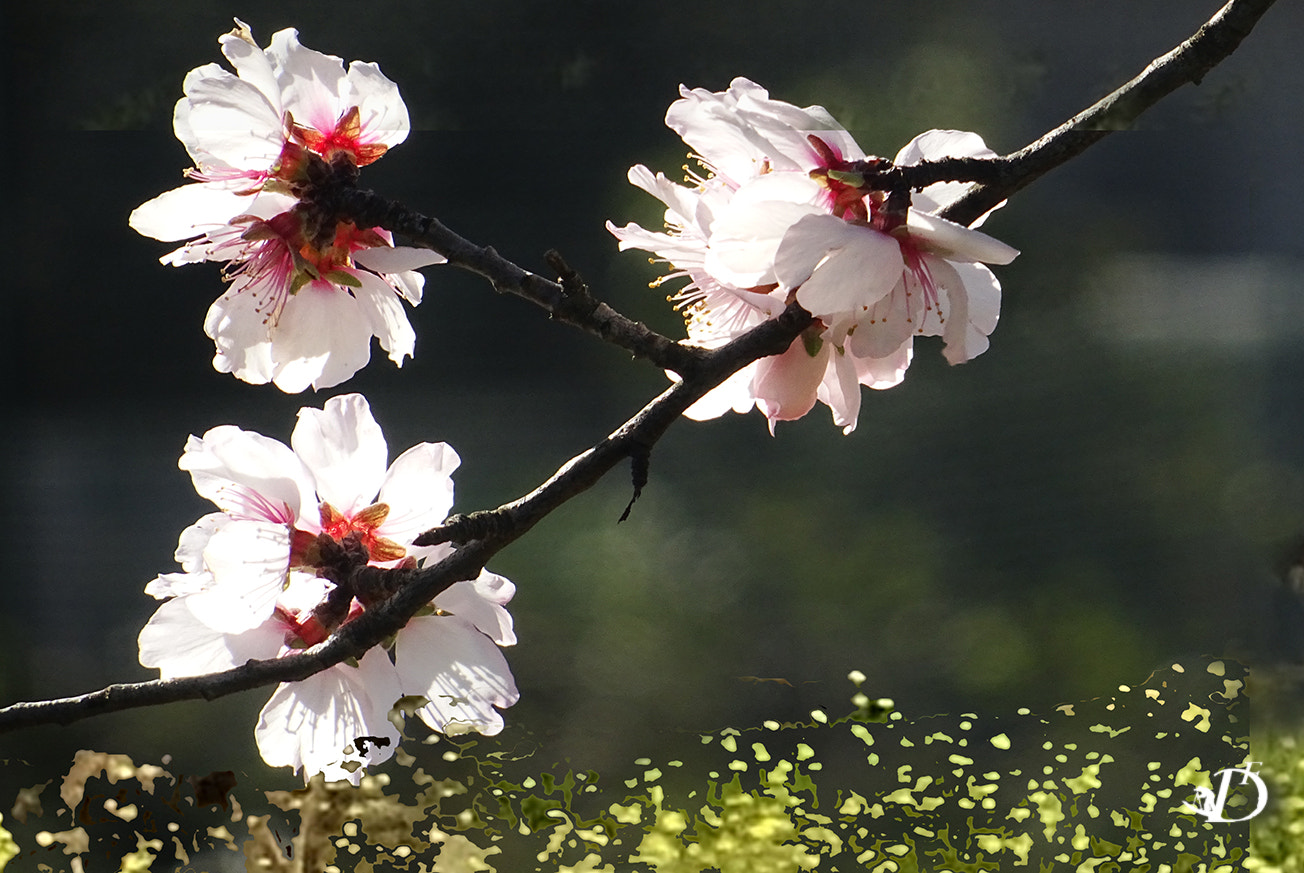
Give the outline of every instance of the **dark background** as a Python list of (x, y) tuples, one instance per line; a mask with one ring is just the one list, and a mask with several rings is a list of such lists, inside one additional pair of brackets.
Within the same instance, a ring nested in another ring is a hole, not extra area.
[[(521, 643), (508, 653), (523, 695), (507, 720), (538, 735), (542, 757), (602, 769), (683, 746), (681, 733), (848, 709), (850, 669), (908, 714), (1053, 706), (1143, 680), (1155, 666), (1195, 653), (1290, 658), (1302, 644), (1285, 629), (1273, 582), (1304, 533), (1304, 305), (1300, 277), (1304, 74), (1295, 58), (1304, 12), (1286, 1), (1214, 72), (1018, 196), (983, 228), (1024, 253), (998, 272), (1006, 297), (990, 352), (961, 367), (947, 367), (936, 342), (921, 342), (905, 384), (865, 396), (858, 431), (844, 438), (821, 407), (770, 437), (759, 414), (677, 425), (654, 451), (651, 483), (626, 524), (614, 524), (630, 493), (623, 470), (558, 512), (490, 565), (520, 586), (513, 608)], [(681, 82), (718, 90), (746, 74), (784, 101), (825, 104), (868, 151), (888, 155), (931, 126), (978, 130), (998, 152), (1013, 151), (1116, 86), (1195, 30), (1216, 8), (1211, 0), (1024, 0), (932, 2), (478, 3), (54, 3), (5, 12), (6, 271), (0, 330), (7, 397), (0, 425), (0, 528), (5, 534), (0, 616), (0, 702), (62, 696), (151, 675), (136, 663), (136, 634), (157, 605), (141, 589), (158, 572), (172, 571), (177, 534), (208, 509), (175, 465), (187, 435), (229, 422), (288, 441), (296, 410), (349, 390), (367, 394), (395, 455), (420, 440), (447, 440), (462, 454), (457, 510), (493, 507), (526, 492), (665, 387), (664, 375), (452, 269), (428, 268), (415, 359), (398, 371), (380, 354), (353, 381), (315, 396), (244, 385), (213, 371), (202, 315), (223, 288), (215, 264), (175, 269), (156, 262), (171, 247), (136, 235), (125, 222), (132, 207), (180, 183), (187, 156), (170, 132), (171, 111), (187, 69), (221, 59), (215, 40), (239, 14), (264, 45), (276, 29), (296, 25), (307, 47), (377, 63), (402, 88), (415, 126), (410, 139), (364, 173), (362, 182), (541, 272), (543, 250), (558, 247), (605, 301), (669, 334), (683, 335), (643, 253), (619, 254), (602, 222), (660, 224), (660, 205), (625, 182), (625, 169), (639, 161), (676, 178), (686, 147), (660, 123)], [(0, 751), (61, 773), (78, 747), (125, 753), (190, 773), (235, 768), (262, 788), (295, 783), (257, 760), (251, 728), (267, 693), (251, 692), (210, 704), (188, 703), (3, 736)]]

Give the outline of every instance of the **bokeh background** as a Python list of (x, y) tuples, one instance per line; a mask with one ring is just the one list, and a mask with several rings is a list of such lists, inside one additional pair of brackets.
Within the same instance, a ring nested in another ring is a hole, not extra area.
[[(675, 426), (652, 454), (652, 480), (627, 523), (615, 524), (630, 494), (623, 470), (555, 514), (490, 564), (520, 586), (513, 608), (521, 643), (508, 654), (523, 695), (508, 721), (531, 734), (540, 757), (600, 771), (683, 747), (686, 733), (849, 708), (849, 670), (909, 715), (1038, 707), (1109, 693), (1177, 657), (1207, 652), (1265, 661), (1298, 657), (1304, 638), (1276, 581), (1304, 536), (1304, 235), (1301, 230), (1304, 68), (1295, 60), (1304, 8), (1283, 2), (1216, 71), (1019, 195), (983, 228), (1024, 252), (999, 274), (1006, 298), (990, 352), (959, 368), (946, 366), (937, 343), (921, 342), (905, 384), (865, 395), (859, 429), (843, 437), (822, 407), (770, 437), (759, 414)], [(240, 15), (261, 41), (292, 25), (310, 48), (378, 63), (401, 87), (414, 122), (412, 137), (363, 174), (363, 181), (534, 270), (557, 247), (607, 302), (669, 334), (683, 335), (642, 253), (619, 254), (603, 222), (660, 224), (660, 205), (624, 181), (634, 162), (677, 176), (686, 148), (661, 122), (681, 83), (718, 90), (744, 74), (793, 104), (823, 103), (869, 151), (891, 156), (913, 134), (934, 127), (978, 130), (997, 151), (1011, 152), (1104, 94), (1194, 31), (1216, 8), (1215, 0), (952, 0), (948, 2), (531, 2), (211, 3), (60, 1), (5, 10), (7, 245), (0, 334), (7, 397), (1, 423), (0, 702), (62, 696), (151, 676), (136, 660), (136, 635), (156, 606), (142, 586), (173, 563), (177, 534), (208, 508), (175, 465), (187, 435), (229, 422), (288, 441), (297, 409), (352, 390), (367, 394), (395, 454), (421, 440), (446, 440), (460, 452), (457, 510), (489, 508), (523, 494), (662, 390), (664, 375), (453, 269), (427, 268), (426, 301), (409, 314), (418, 333), (417, 356), (398, 371), (382, 356), (340, 388), (292, 397), (215, 373), (201, 320), (222, 286), (215, 264), (176, 269), (157, 263), (170, 246), (134, 235), (125, 222), (134, 206), (180, 183), (187, 156), (171, 133), (171, 110), (189, 68), (221, 60), (215, 40)], [(0, 758), (22, 757), (55, 776), (81, 747), (128, 754), (191, 774), (231, 768), (261, 788), (295, 784), (257, 759), (251, 728), (267, 694), (253, 691), (213, 703), (189, 703), (0, 736)]]

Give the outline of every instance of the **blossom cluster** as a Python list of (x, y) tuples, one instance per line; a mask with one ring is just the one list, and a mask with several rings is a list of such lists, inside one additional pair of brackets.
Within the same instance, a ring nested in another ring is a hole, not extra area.
[(373, 335), (397, 365), (413, 354), (416, 339), (400, 300), (415, 306), (421, 301), (424, 279), (415, 269), (446, 260), (432, 251), (394, 246), (392, 236), (381, 228), (360, 227), (321, 208), (313, 199), (314, 186), (372, 162), (406, 139), (411, 124), (396, 85), (374, 63), (352, 62), (346, 72), (341, 59), (302, 47), (293, 29), (277, 32), (266, 49), (258, 47), (247, 26), (237, 20), (238, 27), (218, 41), (235, 74), (213, 63), (193, 69), (184, 79), (184, 97), (176, 104), (173, 129), (196, 165), (185, 173), (193, 181), (148, 201), (131, 213), (129, 224), (140, 233), (165, 241), (191, 240), (160, 260), (173, 265), (204, 261), (221, 261), (230, 286), (206, 314), (205, 331), (216, 343), (215, 368), (252, 384), (272, 383), (289, 393), (338, 386), (368, 362)]
[[(189, 439), (178, 466), (190, 473), (196, 491), (218, 507), (181, 533), (176, 557), (183, 571), (159, 575), (145, 590), (163, 602), (139, 635), (140, 662), (168, 679), (227, 670), (253, 659), (278, 658), (320, 642), (390, 594), (381, 586), (363, 584), (367, 568), (418, 568), (448, 556), (452, 546), (418, 547), (412, 540), (445, 519), (454, 499), (451, 475), (461, 461), (445, 443), (422, 443), (406, 451), (387, 467), (387, 445), (364, 397), (354, 394), (331, 398), (322, 409), (302, 408), (289, 445), (228, 425)], [(476, 579), (452, 584), (397, 632), (390, 647), (379, 646), (299, 682), (281, 684), (263, 709), (254, 734), (266, 762), (357, 784), (363, 769), (391, 757), (400, 738), (390, 712), (401, 698), (415, 698), (415, 714), (431, 728), (446, 734), (500, 732), (504, 723), (498, 709), (512, 705), (519, 695), (500, 647), (515, 644), (512, 619), (505, 607), (515, 592), (511, 581), (483, 570)]]
[[(781, 311), (794, 300), (817, 320), (785, 353), (754, 362), (701, 399), (686, 414), (700, 420), (759, 407), (770, 424), (802, 417), (819, 401), (830, 407), (835, 422), (848, 433), (857, 425), (861, 385), (884, 389), (900, 383), (911, 360), (915, 336), (942, 336), (946, 360), (958, 364), (984, 352), (999, 315), (1000, 285), (984, 264), (1008, 264), (1018, 252), (983, 233), (942, 218), (939, 213), (966, 192), (968, 185), (944, 181), (914, 194), (908, 209), (898, 209), (884, 193), (867, 185), (861, 169), (886, 163), (868, 156), (822, 106), (801, 108), (773, 99), (757, 83), (737, 77), (723, 93), (683, 87), (665, 121), (690, 147), (708, 173), (681, 186), (639, 164), (629, 171), (630, 182), (665, 202), (667, 233), (607, 223), (623, 249), (643, 248), (669, 263), (689, 283), (673, 297), (685, 314), (689, 343), (715, 349)], [(914, 138), (890, 162), (899, 167), (946, 157), (995, 157), (977, 134), (933, 130)]]

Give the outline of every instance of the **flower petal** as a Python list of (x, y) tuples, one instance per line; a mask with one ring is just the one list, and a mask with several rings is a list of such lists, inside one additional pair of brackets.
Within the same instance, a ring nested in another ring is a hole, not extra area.
[(436, 597), (434, 603), (440, 612), (457, 616), (470, 623), (499, 646), (510, 646), (517, 642), (510, 613), (504, 608), (514, 595), (516, 587), (507, 578), (482, 570), (476, 580), (456, 582)]
[(380, 535), (406, 545), (420, 533), (442, 523), (453, 506), (454, 487), (451, 476), (461, 462), (457, 453), (445, 443), (430, 443), (426, 442), (408, 449), (391, 464), (379, 489), (377, 500), (390, 506), (390, 513), (377, 531)]
[(907, 225), (911, 238), (922, 247), (949, 260), (973, 261), (997, 264), (1009, 264), (1020, 252), (986, 234), (936, 216), (911, 209), (907, 217)]
[(346, 780), (357, 786), (363, 774), (362, 768), (380, 763), (392, 756), (401, 737), (387, 715), (401, 694), (395, 671), (382, 647), (368, 650), (355, 667), (341, 663), (297, 683), (280, 684), (261, 712), (254, 732), (261, 757), (271, 766), (287, 766), (304, 771), (305, 782), (319, 772), (329, 781)]
[(196, 491), (236, 519), (246, 519), (291, 524), (305, 508), (315, 508), (311, 475), (290, 449), (278, 441), (250, 431), (227, 425), (211, 429), (201, 438), (191, 436), (178, 463), (179, 468), (190, 473)]
[(356, 263), (377, 273), (398, 273), (412, 270), (429, 265), (446, 263), (447, 259), (442, 255), (429, 249), (410, 247), (394, 247), (378, 246), (357, 251), (352, 256)]
[(310, 386), (317, 390), (332, 387), (349, 379), (369, 361), (372, 334), (370, 319), (360, 310), (357, 300), (341, 287), (325, 281), (315, 281), (306, 285), (288, 299), (272, 332), (273, 383), (285, 393), (299, 393)]
[(290, 555), (290, 534), (287, 526), (235, 519), (214, 534), (204, 551), (204, 566), (213, 576), (213, 586), (187, 596), (189, 607), (201, 621), (213, 629), (226, 633), (239, 633), (256, 627), (271, 616), (286, 582)]
[(177, 597), (162, 604), (144, 627), (138, 637), (140, 663), (146, 667), (159, 669), (163, 680), (187, 676), (197, 676), (241, 666), (249, 660), (275, 657), (283, 644), (284, 629), (275, 622), (267, 621), (241, 633), (224, 633), (214, 629), (198, 617), (191, 608), (189, 597)]
[(430, 728), (449, 735), (475, 731), (488, 735), (499, 733), (505, 724), (496, 707), (505, 708), (519, 700), (519, 693), (505, 659), (498, 647), (469, 622), (457, 616), (425, 616), (412, 619), (397, 635), (395, 650), (396, 666), (404, 694), (425, 696), (430, 702), (416, 713)]
[(382, 430), (373, 417), (366, 398), (359, 394), (348, 394), (329, 399), (322, 410), (302, 407), (290, 442), (294, 450), (312, 472), (316, 482), (318, 497), (346, 515), (351, 515), (371, 504), (384, 480), (388, 450)]

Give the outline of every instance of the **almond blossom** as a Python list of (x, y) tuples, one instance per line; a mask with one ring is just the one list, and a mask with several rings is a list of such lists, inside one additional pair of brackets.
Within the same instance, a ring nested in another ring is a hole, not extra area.
[(293, 29), (277, 32), (266, 50), (257, 46), (247, 26), (237, 20), (238, 27), (218, 40), (236, 74), (210, 63), (188, 73), (174, 115), (174, 130), (196, 165), (185, 173), (192, 181), (133, 210), (128, 223), (140, 233), (164, 241), (194, 240), (160, 259), (170, 265), (207, 261), (225, 262), (224, 276), (232, 285), (208, 312), (204, 329), (216, 344), (215, 369), (256, 385), (271, 382), (287, 392), (330, 387), (348, 379), (369, 360), (373, 335), (397, 365), (413, 354), (415, 337), (399, 299), (418, 305), (425, 280), (415, 269), (446, 260), (429, 250), (393, 246), (392, 236), (378, 228), (360, 228), (313, 205), (313, 188), (372, 162), (406, 138), (411, 124), (396, 85), (374, 64), (353, 61), (346, 72), (342, 60), (302, 47)]
[[(901, 382), (912, 358), (914, 336), (942, 335), (950, 363), (964, 362), (984, 351), (998, 315), (1000, 285), (983, 263), (1008, 263), (1018, 252), (984, 234), (945, 220), (938, 213), (965, 193), (969, 185), (949, 182), (927, 186), (900, 215), (888, 206), (884, 193), (868, 189), (857, 169), (887, 163), (868, 156), (822, 106), (800, 108), (773, 99), (757, 84), (738, 77), (724, 93), (681, 87), (681, 99), (671, 105), (666, 121), (693, 149), (707, 175), (690, 175), (691, 186), (681, 186), (638, 165), (630, 171), (630, 181), (665, 202), (667, 233), (650, 232), (634, 224), (608, 227), (623, 248), (648, 249), (675, 268), (666, 278), (686, 277), (690, 282), (671, 299), (685, 312), (689, 344), (716, 348), (796, 302), (818, 319), (785, 353), (746, 366), (685, 413), (698, 420), (759, 407), (770, 424), (803, 417), (819, 401), (830, 407), (835, 423), (849, 433), (857, 424), (861, 385), (885, 389)], [(995, 156), (975, 133), (931, 131), (913, 139), (893, 160), (898, 166), (955, 156)]]
[[(253, 659), (278, 658), (324, 641), (332, 631), (386, 598), (390, 591), (363, 586), (358, 568), (418, 568), (452, 554), (452, 546), (416, 547), (415, 536), (445, 519), (453, 503), (452, 474), (460, 460), (446, 443), (421, 443), (387, 465), (388, 447), (364, 397), (349, 395), (328, 400), (323, 409), (302, 408), (290, 445), (228, 425), (189, 440), (179, 465), (190, 473), (197, 491), (220, 508), (183, 532), (176, 555), (183, 572), (160, 575), (145, 590), (163, 602), (139, 635), (140, 661), (167, 679), (230, 669)], [(494, 735), (505, 726), (500, 711), (520, 697), (500, 647), (516, 643), (508, 605), (516, 589), (508, 579), (483, 570), (475, 580), (453, 583), (397, 632), (389, 651), (382, 646), (298, 682), (280, 684), (261, 713), (254, 735), (266, 762), (357, 783), (362, 769), (391, 757), (400, 737), (389, 715), (400, 697), (423, 698), (414, 712), (431, 728), (449, 735), (471, 731)]]

